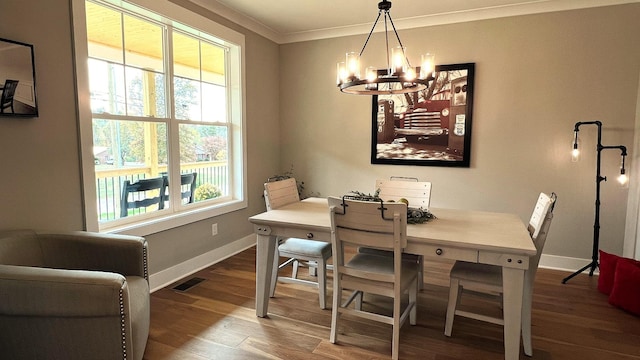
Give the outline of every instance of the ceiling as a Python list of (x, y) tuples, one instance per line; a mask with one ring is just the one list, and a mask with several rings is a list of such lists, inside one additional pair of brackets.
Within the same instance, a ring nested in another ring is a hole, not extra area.
[[(271, 1), (249, 0), (188, 0), (279, 43), (286, 43), (366, 33), (370, 31), (378, 11), (377, 6), (378, 0), (279, 0)], [(397, 29), (402, 29), (520, 15), (640, 2), (640, 0), (438, 0), (392, 0), (391, 16)], [(382, 30), (383, 26), (378, 26), (375, 31)]]

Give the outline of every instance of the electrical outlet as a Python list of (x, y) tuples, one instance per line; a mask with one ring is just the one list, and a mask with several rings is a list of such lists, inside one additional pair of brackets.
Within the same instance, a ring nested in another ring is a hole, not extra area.
[(217, 223), (213, 223), (215, 224), (212, 224), (212, 235), (214, 236), (218, 234), (218, 228)]

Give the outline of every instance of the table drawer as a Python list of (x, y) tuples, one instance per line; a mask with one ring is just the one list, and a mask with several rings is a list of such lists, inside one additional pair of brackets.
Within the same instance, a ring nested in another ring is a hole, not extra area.
[(291, 238), (295, 238), (315, 240), (322, 241), (331, 242), (330, 233), (326, 232), (318, 231), (313, 231), (302, 229), (282, 228), (276, 227), (272, 227), (272, 233), (280, 237)]
[(478, 251), (470, 249), (464, 249), (451, 247), (432, 245), (420, 245), (420, 253), (428, 257), (434, 257), (446, 259), (459, 260), (471, 262), (478, 262)]

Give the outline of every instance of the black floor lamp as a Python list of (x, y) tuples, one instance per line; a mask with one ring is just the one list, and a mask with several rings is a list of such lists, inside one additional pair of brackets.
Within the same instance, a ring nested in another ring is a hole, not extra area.
[(590, 263), (562, 280), (562, 283), (565, 283), (572, 278), (590, 268), (589, 276), (593, 276), (594, 270), (598, 267), (599, 249), (599, 234), (600, 226), (599, 222), (600, 212), (600, 182), (606, 181), (606, 177), (601, 176), (601, 152), (605, 149), (620, 149), (622, 158), (621, 163), (620, 176), (617, 178), (621, 185), (627, 185), (628, 179), (625, 169), (626, 147), (621, 145), (615, 146), (602, 146), (601, 139), (602, 123), (599, 121), (591, 121), (587, 122), (576, 122), (574, 130), (574, 138), (572, 156), (572, 161), (578, 161), (580, 150), (578, 144), (578, 133), (580, 125), (597, 125), (598, 129), (597, 136), (597, 144), (596, 189), (595, 216), (593, 238), (592, 260)]

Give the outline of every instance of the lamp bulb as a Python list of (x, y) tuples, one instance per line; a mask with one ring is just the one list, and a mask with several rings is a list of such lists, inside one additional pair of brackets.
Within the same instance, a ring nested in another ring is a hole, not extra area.
[(627, 175), (625, 174), (620, 174), (617, 179), (619, 183), (622, 187), (626, 187), (629, 181), (629, 179)]
[(572, 162), (575, 162), (579, 161), (580, 157), (580, 150), (576, 147), (575, 146), (571, 153)]

